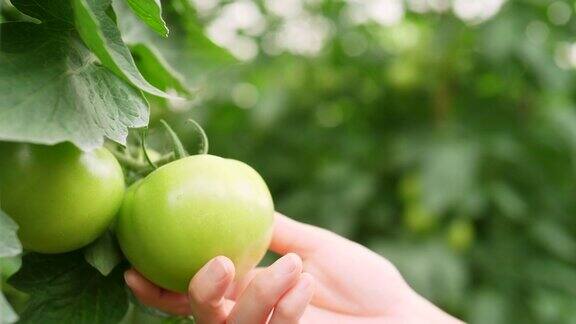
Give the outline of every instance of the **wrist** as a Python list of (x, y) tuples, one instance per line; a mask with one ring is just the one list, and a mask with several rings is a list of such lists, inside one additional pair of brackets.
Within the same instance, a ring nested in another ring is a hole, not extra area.
[(428, 323), (447, 324), (460, 324), (464, 323), (464, 322), (449, 314), (444, 311), (417, 293), (412, 290), (411, 297), (412, 302), (407, 304), (407, 309), (405, 309), (406, 313), (416, 317), (421, 318), (424, 322)]

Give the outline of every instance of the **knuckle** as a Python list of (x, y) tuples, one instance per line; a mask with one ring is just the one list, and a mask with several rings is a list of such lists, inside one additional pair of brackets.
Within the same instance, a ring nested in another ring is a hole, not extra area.
[(200, 309), (212, 312), (213, 311), (220, 309), (223, 303), (222, 299), (211, 296), (210, 292), (206, 291), (194, 290), (190, 290), (189, 296), (190, 302), (195, 309)]
[(267, 284), (267, 278), (263, 275), (259, 275), (253, 280), (252, 289), (253, 298), (257, 301), (261, 303), (266, 303), (267, 305), (270, 301), (271, 296), (270, 295), (270, 289)]
[(204, 303), (206, 298), (205, 298), (201, 292), (195, 289), (191, 289), (189, 292), (190, 301), (196, 304), (201, 305)]
[(206, 300), (203, 305), (206, 309), (211, 310), (216, 310), (220, 309), (223, 303), (222, 300)]

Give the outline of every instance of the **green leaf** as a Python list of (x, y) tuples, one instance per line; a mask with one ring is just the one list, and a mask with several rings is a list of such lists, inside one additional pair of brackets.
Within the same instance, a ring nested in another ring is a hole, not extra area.
[[(14, 323), (18, 321), (18, 317), (2, 293), (0, 293), (0, 323), (4, 323), (8, 324), (10, 323)], [(1, 289), (1, 284), (0, 287)]]
[(435, 213), (441, 214), (453, 207), (457, 207), (458, 203), (463, 201), (470, 193), (475, 185), (474, 181), (478, 165), (478, 156), (477, 148), (473, 143), (469, 143), (462, 141), (449, 141), (441, 140), (433, 145), (430, 149), (424, 163), (422, 170), (422, 181), (423, 195), (422, 199), (426, 208)]
[(512, 307), (506, 298), (495, 289), (481, 288), (475, 292), (470, 301), (470, 309), (468, 319), (468, 323), (489, 324), (505, 324), (510, 322), (507, 319), (508, 313)]
[(419, 293), (428, 298), (444, 305), (454, 307), (460, 304), (465, 296), (467, 284), (469, 280), (464, 261), (460, 259), (443, 244), (437, 241), (430, 241), (425, 244), (421, 243), (416, 244), (412, 243), (376, 241), (370, 246), (395, 264), (411, 286)]
[(511, 187), (506, 184), (501, 182), (497, 182), (490, 187), (492, 195), (492, 198), (498, 211), (499, 211), (504, 215), (512, 219), (518, 220), (525, 217), (528, 206), (516, 192)]
[[(122, 1), (113, 2), (114, 9), (118, 14), (118, 24), (125, 42), (130, 45), (145, 44), (153, 49), (157, 49), (171, 66), (175, 67), (178, 74), (183, 76), (188, 85), (196, 85), (200, 82), (204, 82), (210, 71), (227, 70), (238, 62), (229, 52), (213, 43), (205, 34), (187, 0), (182, 1), (175, 1), (173, 5), (175, 11), (179, 7), (178, 13), (185, 29), (166, 38), (160, 37), (144, 25)], [(154, 85), (154, 80), (148, 79), (148, 74), (143, 75)]]
[(129, 291), (129, 295), (130, 305), (136, 313), (150, 315), (151, 317), (164, 319), (170, 317), (170, 315), (156, 308), (151, 307), (144, 304), (131, 292), (133, 291)]
[(17, 236), (17, 232), (18, 226), (12, 219), (1, 210), (0, 211), (0, 258), (18, 256), (22, 251), (22, 246)]
[(160, 89), (166, 91), (172, 89), (186, 95), (190, 95), (190, 92), (181, 75), (172, 68), (153, 45), (141, 43), (136, 43), (130, 47), (133, 54), (136, 60), (136, 64), (141, 72), (151, 84)]
[(529, 233), (537, 243), (551, 253), (561, 259), (563, 259), (568, 262), (573, 262), (576, 258), (576, 241), (566, 226), (562, 226), (562, 224), (553, 222), (549, 220), (540, 220), (531, 226)]
[(563, 292), (569, 295), (573, 298), (576, 296), (576, 286), (570, 283), (576, 282), (576, 269), (571, 265), (548, 258), (541, 257), (539, 258), (533, 258), (529, 260), (523, 265), (522, 272), (526, 273), (527, 282), (537, 283), (542, 286), (551, 288), (560, 292)]
[(21, 323), (73, 323), (77, 324), (88, 323), (116, 323), (120, 321), (128, 309), (128, 300), (122, 277), (122, 269), (118, 268), (109, 276), (104, 276), (85, 262), (82, 252), (77, 251), (72, 253), (55, 255), (27, 254), (23, 259), (23, 268), (9, 281), (17, 289), (30, 294), (30, 300), (21, 314)]
[(558, 291), (542, 288), (540, 289), (534, 289), (529, 300), (531, 308), (533, 308), (536, 316), (535, 322), (540, 323), (573, 323), (576, 319), (576, 298)]
[(20, 256), (16, 256), (14, 257), (10, 257), (0, 258), (0, 282), (9, 278), (10, 277), (20, 269), (22, 263), (21, 258)]
[(118, 13), (119, 19), (118, 23), (124, 40), (129, 46), (138, 68), (144, 77), (154, 86), (159, 89), (164, 91), (173, 90), (184, 96), (191, 96), (189, 87), (185, 82), (183, 76), (172, 67), (167, 61), (159, 49), (165, 49), (167, 45), (171, 40), (160, 37), (145, 26), (123, 2), (114, 2), (114, 10)]
[(31, 23), (16, 22), (1, 24), (0, 29), (0, 117), (0, 140), (23, 141), (42, 144), (53, 144), (65, 141), (69, 141), (86, 150), (101, 146), (105, 137), (125, 145), (128, 128), (144, 127), (148, 122), (148, 112), (147, 103), (141, 93), (97, 63), (94, 57), (73, 32), (62, 30), (55, 30), (44, 24), (39, 25)]
[(0, 323), (13, 323), (17, 321), (18, 317), (13, 310), (8, 302), (5, 298), (2, 292), (2, 285), (5, 279), (14, 274), (20, 266), (21, 261), (19, 255), (22, 251), (22, 247), (17, 235), (18, 226), (12, 219), (1, 210), (0, 211)]
[(21, 12), (29, 16), (40, 20), (45, 23), (53, 22), (53, 23), (65, 25), (71, 28), (73, 27), (73, 21), (72, 10), (69, 0), (11, 0), (12, 4)]
[(85, 251), (85, 260), (102, 274), (108, 276), (112, 271), (123, 259), (122, 254), (117, 244), (113, 235), (109, 230), (96, 241), (89, 246)]
[(129, 5), (135, 14), (154, 31), (162, 36), (167, 37), (169, 32), (165, 22), (162, 18), (162, 9), (161, 4), (159, 0), (126, 0)]
[(157, 310), (153, 309), (138, 303), (138, 304), (131, 303), (128, 312), (119, 324), (194, 324), (195, 322), (192, 318), (184, 317), (171, 316), (167, 314), (161, 313)]
[(123, 78), (139, 89), (150, 94), (161, 97), (171, 98), (173, 97), (156, 88), (147, 81), (138, 70), (129, 50), (122, 40), (120, 32), (114, 21), (107, 13), (112, 1), (108, 0), (101, 1), (97, 0), (73, 0), (73, 5), (76, 27), (81, 37), (86, 44), (100, 60), (102, 64), (119, 76)]

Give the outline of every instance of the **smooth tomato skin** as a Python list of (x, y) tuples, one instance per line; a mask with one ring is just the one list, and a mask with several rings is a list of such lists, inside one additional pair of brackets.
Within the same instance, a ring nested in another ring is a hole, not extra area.
[(42, 253), (64, 253), (80, 248), (90, 243), (100, 236), (110, 224), (121, 205), (125, 189), (123, 172), (117, 160), (108, 150), (102, 148), (89, 152), (82, 152), (71, 144), (65, 143), (53, 146), (7, 143), (0, 143), (0, 206), (19, 226), (18, 235), (25, 249)]
[(186, 292), (190, 280), (199, 269), (211, 259), (220, 255), (228, 256), (235, 265), (239, 277), (258, 264), (264, 255), (270, 243), (273, 227), (274, 207), (270, 193), (264, 181), (255, 170), (241, 162), (210, 155), (194, 155), (165, 165), (131, 187), (127, 193), (119, 215), (116, 229), (121, 248), (132, 265), (149, 280), (166, 289), (178, 292)]

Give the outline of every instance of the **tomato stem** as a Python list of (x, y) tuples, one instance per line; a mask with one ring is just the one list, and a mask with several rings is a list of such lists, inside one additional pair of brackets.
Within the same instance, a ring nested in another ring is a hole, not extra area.
[(114, 155), (121, 165), (129, 169), (134, 170), (139, 170), (148, 167), (148, 165), (124, 153), (117, 150), (110, 150), (113, 155)]
[(121, 165), (127, 169), (136, 172), (140, 174), (146, 174), (151, 172), (157, 168), (170, 162), (174, 160), (174, 155), (172, 152), (162, 156), (153, 163), (157, 166), (153, 167), (147, 163), (137, 159), (129, 155), (124, 152), (122, 152), (115, 148), (109, 148), (109, 150), (116, 158)]

